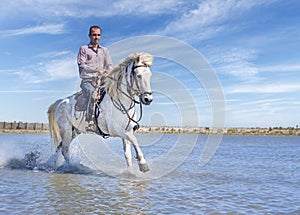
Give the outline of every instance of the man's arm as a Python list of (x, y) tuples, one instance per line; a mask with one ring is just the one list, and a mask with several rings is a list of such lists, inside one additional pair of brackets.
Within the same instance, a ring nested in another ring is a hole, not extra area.
[(108, 49), (106, 48), (104, 52), (105, 54), (105, 59), (104, 70), (107, 70), (108, 71), (112, 69), (113, 67), (112, 60), (109, 53)]

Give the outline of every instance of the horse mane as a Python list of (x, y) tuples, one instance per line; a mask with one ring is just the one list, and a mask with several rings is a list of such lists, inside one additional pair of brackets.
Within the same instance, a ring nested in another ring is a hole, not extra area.
[(110, 71), (109, 72), (106, 79), (104, 86), (106, 92), (114, 99), (117, 94), (117, 90), (118, 84), (126, 73), (126, 69), (132, 62), (136, 65), (143, 65), (152, 66), (153, 58), (152, 54), (141, 52), (139, 53), (135, 53), (131, 54), (127, 57), (124, 59)]

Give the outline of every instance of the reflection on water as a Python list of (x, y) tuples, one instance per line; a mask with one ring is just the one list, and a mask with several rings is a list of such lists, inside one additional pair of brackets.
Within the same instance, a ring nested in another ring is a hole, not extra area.
[[(225, 136), (217, 153), (207, 166), (200, 168), (197, 162), (207, 135), (200, 136), (196, 146), (186, 161), (174, 171), (158, 179), (145, 181), (139, 180), (140, 173), (124, 171), (124, 163), (120, 163), (120, 168), (123, 172), (113, 178), (105, 173), (79, 165), (75, 166), (63, 166), (57, 170), (51, 169), (46, 162), (50, 156), (48, 135), (32, 135), (6, 136), (0, 135), (0, 214), (215, 214), (223, 213), (230, 214), (300, 214), (300, 205), (299, 187), (300, 181), (300, 137), (251, 137)], [(173, 134), (158, 138), (160, 142), (153, 145), (147, 144), (144, 152), (151, 165), (151, 158), (160, 156), (172, 146), (167, 144), (178, 139)], [(38, 151), (40, 155), (36, 161), (36, 165), (26, 166), (28, 159), (36, 158), (34, 154), (29, 153)], [(122, 144), (115, 144), (115, 153), (122, 153), (118, 147)], [(8, 164), (14, 159), (20, 166)], [(150, 168), (160, 168), (152, 164)]]
[(60, 174), (55, 174), (49, 180), (47, 188), (48, 192), (48, 202), (51, 202), (53, 208), (51, 212), (57, 214), (76, 214), (80, 213), (84, 214), (89, 213), (93, 214), (96, 213), (102, 214), (105, 210), (105, 213), (132, 214), (143, 214), (150, 209), (150, 202), (145, 194), (145, 190), (147, 190), (147, 184), (143, 182), (133, 182), (129, 180), (120, 178), (118, 179), (105, 176), (93, 175), (86, 175)]

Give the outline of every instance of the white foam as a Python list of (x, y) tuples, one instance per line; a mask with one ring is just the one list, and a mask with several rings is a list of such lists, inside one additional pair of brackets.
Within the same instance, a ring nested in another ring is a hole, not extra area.
[(5, 166), (8, 161), (12, 159), (22, 159), (24, 155), (24, 154), (23, 150), (13, 143), (8, 143), (10, 144), (1, 144), (0, 151), (0, 167), (1, 167)]

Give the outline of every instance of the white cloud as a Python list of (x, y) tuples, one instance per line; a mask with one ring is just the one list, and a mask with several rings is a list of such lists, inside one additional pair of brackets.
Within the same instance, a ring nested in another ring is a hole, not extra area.
[(251, 62), (257, 58), (257, 53), (254, 49), (236, 48), (224, 48), (218, 47), (220, 48), (214, 48), (213, 50), (209, 50), (207, 55), (208, 57), (209, 63), (211, 63), (214, 69), (219, 73), (228, 74), (236, 77), (244, 81), (250, 82), (257, 81), (259, 78), (258, 74), (259, 70), (255, 64)]
[(248, 49), (239, 47), (229, 48), (220, 48), (220, 47), (214, 49), (212, 54), (209, 54), (209, 59), (211, 63), (222, 64), (237, 62), (242, 61), (247, 61), (251, 60), (256, 59), (257, 55), (256, 51), (253, 49)]
[(294, 126), (298, 121), (294, 119), (298, 119), (297, 112), (300, 102), (288, 96), (280, 96), (280, 98), (275, 97), (269, 94), (269, 98), (265, 99), (267, 95), (261, 95), (260, 93), (261, 97), (257, 95), (253, 97), (244, 97), (236, 101), (227, 102), (226, 114), (227, 122), (229, 122), (231, 127), (239, 126), (243, 127), (256, 126), (260, 127), (279, 126)]
[(77, 77), (78, 77), (78, 71), (77, 64), (75, 59), (70, 57), (64, 57), (60, 59), (53, 59), (49, 61), (41, 63), (39, 63), (23, 68), (20, 70), (13, 73), (18, 76), (27, 83), (40, 83), (58, 80), (64, 80), (71, 79)]
[(174, 0), (157, 1), (147, 0), (140, 1), (130, 0), (121, 0), (117, 1), (103, 0), (93, 1), (95, 0), (87, 0), (83, 1), (79, 0), (43, 0), (31, 1), (25, 0), (13, 1), (5, 0), (1, 3), (6, 6), (0, 8), (0, 20), (10, 15), (14, 17), (29, 16), (34, 20), (35, 16), (39, 19), (43, 18), (58, 19), (65, 17), (85, 18), (90, 17), (109, 17), (123, 15), (135, 15), (144, 16), (156, 14), (167, 14), (174, 13), (174, 11), (179, 11), (182, 7), (184, 1)]
[[(178, 19), (172, 22), (160, 33), (168, 35), (174, 35), (178, 38), (189, 41), (193, 43), (199, 44), (199, 41), (221, 35), (223, 31), (234, 31), (240, 26), (235, 26), (229, 25), (230, 21), (238, 19), (245, 13), (259, 6), (271, 4), (276, 1), (259, 0), (261, 1), (251, 0), (246, 0), (242, 1), (236, 0), (204, 0), (199, 3), (197, 8), (186, 12)], [(248, 83), (257, 82), (263, 80), (259, 73), (260, 71), (255, 62), (259, 55), (259, 51), (253, 47), (241, 46), (238, 43), (229, 47), (222, 47), (222, 45), (215, 46), (202, 49), (209, 62), (216, 71), (218, 73), (232, 76), (237, 79)]]
[(55, 35), (58, 34), (62, 34), (65, 32), (64, 29), (64, 24), (43, 24), (45, 25), (41, 25), (30, 27), (25, 28), (10, 30), (4, 30), (0, 31), (0, 34), (5, 37), (16, 36), (22, 35), (37, 34), (51, 34)]
[(71, 55), (72, 53), (72, 51), (54, 51), (50, 52), (42, 53), (36, 56), (36, 57), (45, 58), (54, 58), (62, 56)]
[(70, 79), (71, 78), (78, 77), (78, 71), (77, 64), (76, 60), (72, 59), (66, 59), (54, 60), (51, 62), (45, 65), (44, 70), (45, 68), (45, 71), (50, 78), (50, 80)]
[(60, 90), (0, 90), (0, 93), (6, 94), (9, 93), (14, 93), (12, 94), (19, 93), (21, 94), (26, 93), (34, 93), (32, 94), (39, 93), (59, 93), (63, 91)]
[[(219, 74), (223, 74), (230, 75), (242, 81), (249, 83), (258, 83), (262, 81), (266, 81), (264, 76), (263, 78), (264, 73), (277, 72), (300, 72), (300, 64), (296, 63), (287, 63), (268, 65), (269, 66), (260, 65), (255, 61), (259, 59), (259, 51), (252, 49), (248, 49), (240, 47), (229, 48), (219, 47), (217, 48), (212, 48), (207, 51), (207, 57), (208, 61), (217, 72)], [(284, 73), (281, 74), (284, 75)]]
[(114, 1), (113, 5), (112, 6), (113, 10), (111, 12), (113, 13), (126, 15), (125, 14), (136, 14), (140, 15), (157, 14), (166, 14), (173, 13), (177, 11), (181, 8), (182, 8), (183, 4), (184, 1), (174, 0), (157, 1), (149, 0), (137, 1), (133, 0), (123, 0), (119, 1)]
[(278, 84), (273, 83), (275, 84), (270, 84), (250, 85), (240, 85), (230, 88), (226, 90), (225, 89), (226, 93), (284, 93), (295, 92), (300, 91), (300, 84), (284, 84), (276, 83)]
[(258, 69), (262, 72), (300, 72), (300, 64), (279, 64), (281, 65), (277, 65), (263, 66)]
[(164, 29), (162, 33), (168, 35), (181, 35), (180, 38), (186, 38), (187, 34), (189, 39), (197, 40), (201, 40), (209, 38), (213, 36), (222, 31), (227, 30), (233, 26), (227, 26), (226, 23), (229, 19), (236, 19), (240, 15), (250, 10), (256, 6), (267, 4), (271, 4), (275, 1), (261, 0), (246, 0), (242, 1), (238, 0), (203, 0), (198, 4), (198, 8), (191, 10), (187, 12), (177, 20), (172, 22)]

